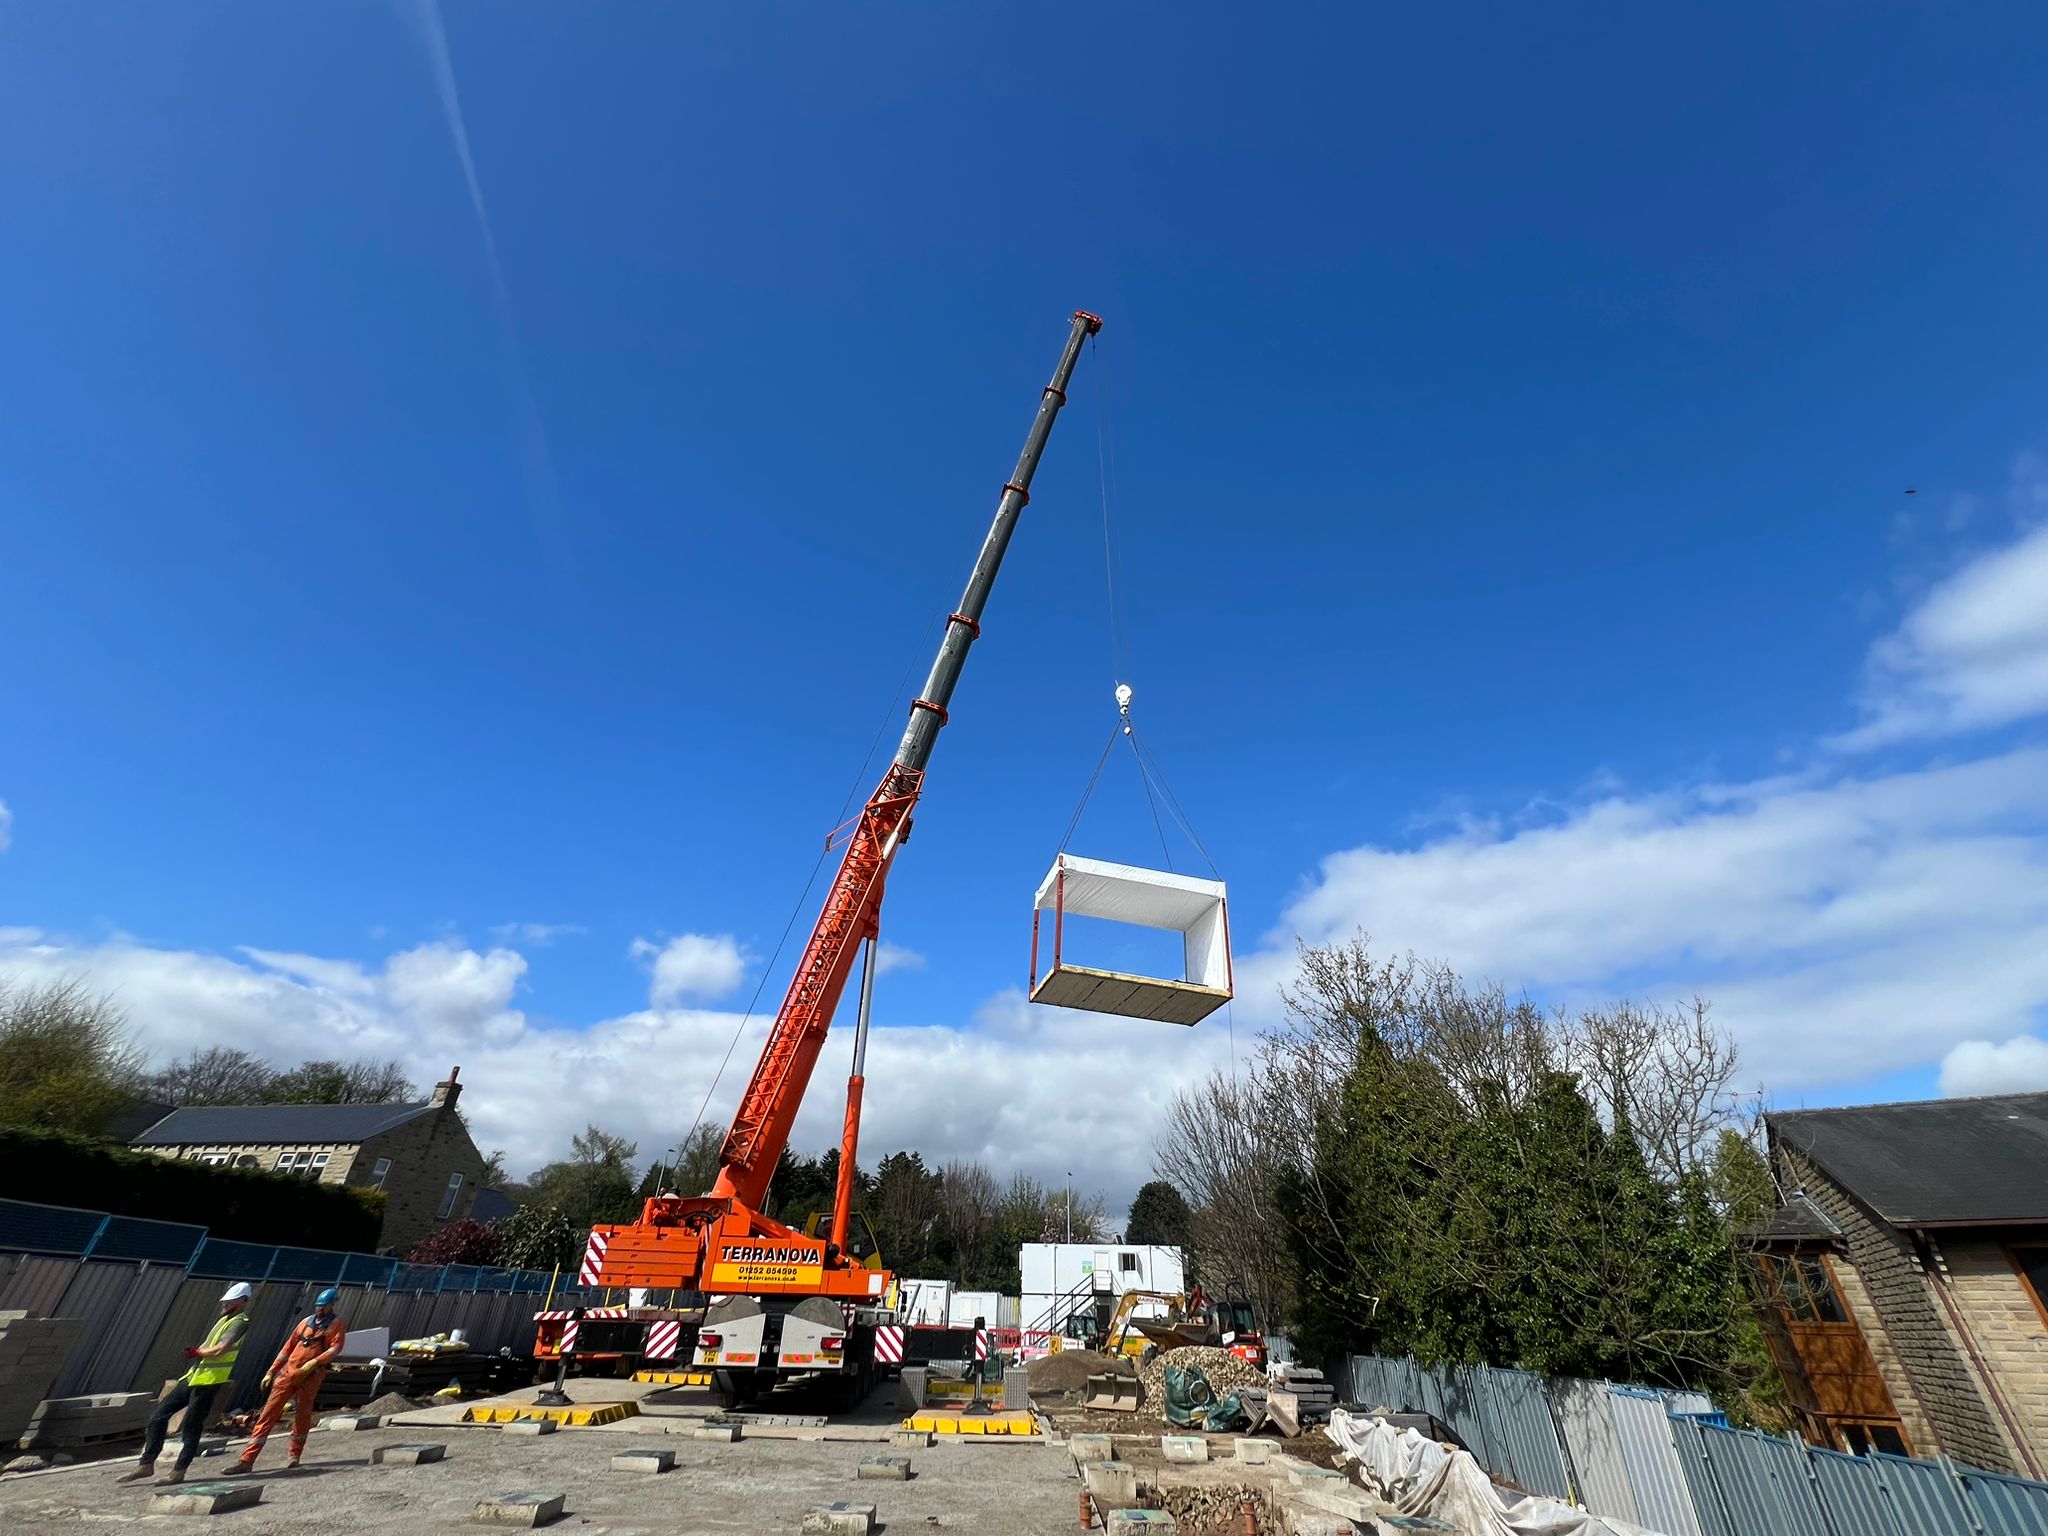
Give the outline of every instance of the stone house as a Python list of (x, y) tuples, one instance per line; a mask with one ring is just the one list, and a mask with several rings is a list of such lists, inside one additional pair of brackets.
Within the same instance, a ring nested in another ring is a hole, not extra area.
[(1860, 1452), (1872, 1449), (1951, 1458), (1980, 1468), (2038, 1478), (2048, 1466), (2048, 1092), (1767, 1114), (1770, 1162), (1785, 1204), (1746, 1235), (1765, 1334), (1806, 1436), (1812, 1443)]
[(132, 1139), (133, 1147), (167, 1157), (292, 1174), (326, 1183), (381, 1190), (386, 1200), (379, 1250), (401, 1255), (437, 1228), (469, 1216), (480, 1191), (486, 1165), (455, 1107), (460, 1093), (457, 1069), (435, 1087), (427, 1103), (410, 1104), (266, 1105), (176, 1108)]

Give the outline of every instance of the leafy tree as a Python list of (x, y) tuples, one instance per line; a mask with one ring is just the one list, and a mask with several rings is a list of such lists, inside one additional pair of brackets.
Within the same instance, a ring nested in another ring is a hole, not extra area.
[(140, 1097), (142, 1056), (128, 1036), (125, 1015), (109, 995), (91, 993), (77, 977), (24, 986), (0, 977), (0, 1124), (96, 1136)]
[(639, 1211), (633, 1162), (637, 1146), (592, 1124), (572, 1139), (572, 1157), (546, 1165), (528, 1178), (528, 1203), (556, 1207), (573, 1226), (586, 1231), (592, 1226), (629, 1220)]
[(414, 1246), (407, 1256), (407, 1262), (434, 1265), (456, 1264), (492, 1266), (500, 1264), (504, 1241), (502, 1234), (496, 1227), (465, 1218), (430, 1234)]
[(152, 1099), (178, 1106), (246, 1105), (273, 1102), (268, 1096), (277, 1074), (269, 1064), (248, 1051), (236, 1047), (215, 1045), (196, 1050), (187, 1056), (175, 1059), (150, 1079), (146, 1091)]
[(1173, 1185), (1163, 1180), (1152, 1180), (1140, 1188), (1130, 1208), (1125, 1231), (1125, 1241), (1133, 1245), (1162, 1245), (1185, 1249), (1191, 1246), (1193, 1213), (1184, 1197)]
[(883, 1261), (901, 1273), (929, 1277), (944, 1247), (944, 1204), (942, 1175), (927, 1168), (917, 1152), (896, 1152), (882, 1159), (877, 1168), (866, 1209)]
[(701, 1123), (692, 1129), (668, 1160), (651, 1165), (641, 1182), (637, 1194), (643, 1201), (661, 1190), (692, 1198), (707, 1194), (718, 1177), (724, 1134), (712, 1125)]
[(375, 1104), (415, 1102), (420, 1096), (398, 1061), (362, 1059), (345, 1063), (331, 1060), (309, 1061), (274, 1078), (267, 1087), (265, 1102), (284, 1104)]
[(542, 1271), (567, 1270), (573, 1277), (588, 1237), (587, 1228), (579, 1228), (557, 1207), (527, 1203), (502, 1224), (503, 1242), (499, 1262), (509, 1267)]
[(495, 1149), (484, 1158), (483, 1172), (480, 1177), (480, 1187), (487, 1190), (503, 1190), (507, 1187), (506, 1154), (503, 1149)]

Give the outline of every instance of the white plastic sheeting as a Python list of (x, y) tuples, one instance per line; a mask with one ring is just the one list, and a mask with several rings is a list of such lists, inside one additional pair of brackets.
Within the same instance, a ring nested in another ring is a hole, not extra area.
[(1397, 1429), (1382, 1419), (1360, 1416), (1336, 1409), (1324, 1432), (1351, 1458), (1357, 1461), (1369, 1491), (1395, 1505), (1399, 1513), (1443, 1520), (1469, 1536), (1652, 1536), (1645, 1528), (1604, 1518), (1542, 1496), (1517, 1497), (1495, 1486), (1469, 1453), (1450, 1449), (1408, 1428)]
[[(1191, 1025), (1230, 999), (1232, 988), (1228, 941), (1226, 888), (1223, 882), (1060, 854), (1039, 888), (1034, 902), (1033, 1002)], [(1185, 967), (1181, 978), (1154, 978), (1072, 964), (1065, 960), (1062, 943), (1064, 920), (1069, 915), (1171, 930), (1183, 936)], [(1052, 965), (1041, 980), (1036, 971), (1044, 949), (1038, 913), (1053, 912)]]

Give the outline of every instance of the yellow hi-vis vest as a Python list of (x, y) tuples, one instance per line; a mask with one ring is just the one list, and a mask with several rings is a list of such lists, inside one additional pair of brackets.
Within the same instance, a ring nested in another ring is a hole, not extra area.
[[(185, 1379), (190, 1385), (199, 1386), (223, 1383), (229, 1380), (239, 1353), (239, 1340), (236, 1346), (219, 1355), (196, 1361)], [(222, 1317), (215, 1322), (201, 1348), (213, 1347), (222, 1340), (230, 1324), (239, 1320), (246, 1321), (240, 1313)]]

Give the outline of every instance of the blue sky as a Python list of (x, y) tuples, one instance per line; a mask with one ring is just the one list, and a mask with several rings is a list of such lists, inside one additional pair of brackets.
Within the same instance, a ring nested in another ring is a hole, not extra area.
[[(1781, 1102), (2045, 1085), (2048, 639), (2042, 274), (2048, 25), (2035, 7), (1734, 7), (1709, 20), (1624, 9), (1103, 12), (1099, 7), (23, 6), (0, 15), (1, 506), (5, 516), (0, 969), (83, 972), (118, 990), (159, 1053), (230, 1038), (277, 1056), (396, 1049), (426, 1075), (460, 1059), (486, 1139), (538, 1160), (590, 1114), (658, 1145), (688, 1123), (842, 801), (959, 586), (1075, 306), (1103, 313), (964, 682), (885, 921), (903, 956), (881, 991), (901, 1066), (870, 1090), (878, 1138), (1053, 1172), (1074, 1083), (1140, 1080), (1130, 1130), (1094, 1155), (1105, 1188), (1136, 1185), (1165, 1087), (1227, 1053), (1218, 1036), (1038, 1017), (1021, 1005), (1030, 901), (1109, 726), (1111, 683), (1128, 673), (1146, 734), (1231, 887), (1245, 1035), (1266, 1019), (1292, 937), (1371, 932), (1550, 999), (1707, 993)], [(1074, 851), (1148, 862), (1158, 849), (1129, 764), (1113, 764)], [(1111, 460), (1122, 657), (1113, 660), (1103, 583), (1102, 487)], [(806, 1136), (829, 1133), (829, 1051)]]

